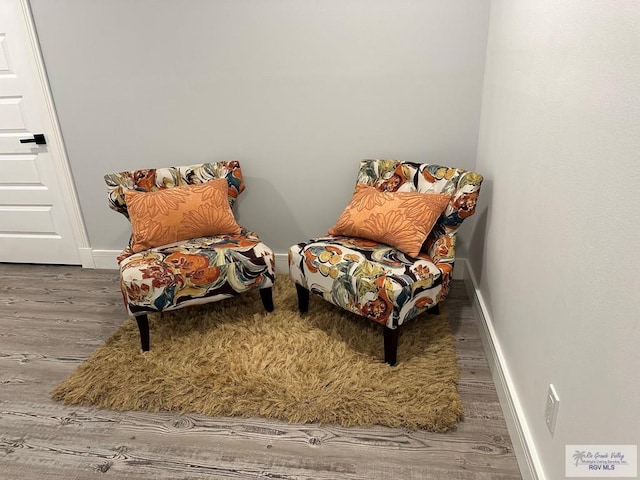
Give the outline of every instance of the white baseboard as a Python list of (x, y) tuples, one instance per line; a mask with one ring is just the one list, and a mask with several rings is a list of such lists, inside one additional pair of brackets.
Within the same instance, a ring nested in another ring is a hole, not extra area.
[(289, 270), (288, 265), (288, 253), (284, 253), (280, 254), (275, 252), (275, 266), (277, 274), (288, 274)]
[(93, 250), (90, 248), (80, 248), (78, 249), (82, 267), (85, 268), (96, 268), (93, 257)]
[[(116, 258), (121, 252), (121, 250), (98, 250), (94, 249), (92, 252), (93, 262), (93, 268), (100, 269), (118, 269), (118, 264)], [(85, 266), (83, 263), (83, 267)]]
[(546, 480), (529, 428), (516, 391), (498, 339), (496, 335), (491, 316), (487, 308), (480, 290), (474, 273), (467, 259), (456, 260), (456, 269), (460, 263), (464, 263), (464, 281), (471, 301), (474, 314), (479, 327), (480, 333), (489, 365), (517, 459), (523, 480)]

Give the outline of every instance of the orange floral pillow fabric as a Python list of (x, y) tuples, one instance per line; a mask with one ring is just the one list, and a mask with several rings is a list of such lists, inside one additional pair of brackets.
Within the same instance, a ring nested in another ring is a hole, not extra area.
[(228, 200), (228, 184), (226, 179), (215, 179), (204, 183), (163, 189), (153, 192), (144, 192), (132, 190), (125, 191), (125, 198), (133, 230), (131, 242), (131, 247), (134, 252), (140, 252), (148, 249), (197, 237), (226, 234), (238, 234), (242, 231), (235, 219)]
[(418, 256), (422, 245), (436, 222), (450, 201), (452, 195), (437, 193), (402, 192), (382, 192), (373, 187), (358, 184), (351, 201), (340, 216), (336, 224), (328, 231), (329, 235), (339, 235), (364, 238), (392, 246), (412, 257)]

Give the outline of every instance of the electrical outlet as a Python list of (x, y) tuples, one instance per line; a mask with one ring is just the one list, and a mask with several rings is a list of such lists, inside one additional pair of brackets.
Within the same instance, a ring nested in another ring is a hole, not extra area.
[(546, 424), (552, 436), (553, 436), (556, 424), (559, 406), (560, 401), (554, 386), (551, 383), (549, 386), (547, 397), (545, 413), (545, 418)]

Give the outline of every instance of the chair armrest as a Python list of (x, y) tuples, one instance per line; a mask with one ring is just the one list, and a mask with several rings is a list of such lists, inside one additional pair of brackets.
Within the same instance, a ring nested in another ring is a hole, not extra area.
[(443, 233), (443, 234), (436, 236), (427, 249), (428, 254), (436, 266), (443, 263), (453, 264), (455, 259), (455, 255), (456, 233), (451, 234)]

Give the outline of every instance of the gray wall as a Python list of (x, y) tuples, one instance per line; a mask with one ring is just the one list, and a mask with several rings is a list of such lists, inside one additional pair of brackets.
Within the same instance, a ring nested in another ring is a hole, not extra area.
[[(493, 0), (489, 24), (489, 0), (218, 1), (30, 0), (92, 247), (118, 250), (127, 242), (128, 223), (106, 207), (102, 173), (135, 168), (184, 164), (235, 158), (242, 162), (248, 188), (237, 210), (240, 222), (256, 230), (280, 254), (292, 243), (326, 231), (348, 201), (360, 157), (387, 157), (442, 163), (475, 169), (486, 176), (477, 215), (463, 226), (461, 255), (468, 256), (499, 345), (524, 426), (549, 479), (564, 477), (565, 444), (637, 444), (640, 427), (636, 406), (640, 401), (637, 305), (640, 266), (636, 243), (640, 231), (627, 212), (638, 204), (639, 99), (640, 15), (636, 2)], [(562, 401), (554, 438), (549, 436), (543, 419), (547, 384), (555, 383)], [(487, 65), (483, 89), (485, 46)]]
[[(639, 316), (640, 256), (637, 251), (640, 228), (636, 213), (640, 200), (640, 14), (637, 0), (566, 0), (562, 1), (492, 0), (477, 168), (490, 179), (483, 188), (469, 257), (502, 352), (526, 426), (549, 480), (565, 478), (565, 445), (637, 445), (640, 439), (640, 381), (640, 339)], [(546, 391), (551, 382), (556, 387), (560, 403), (555, 433), (552, 438), (545, 424)]]
[(475, 162), (489, 7), (489, 0), (316, 0), (192, 0), (180, 3), (174, 0), (31, 0), (36, 26), (91, 245), (95, 249), (120, 250), (128, 241), (129, 225), (124, 218), (108, 209), (102, 175), (114, 171), (232, 159), (240, 160), (248, 187), (235, 209), (239, 222), (256, 231), (278, 253), (285, 253), (290, 245), (327, 231), (350, 199), (359, 159), (373, 157), (423, 161), (473, 169)]

